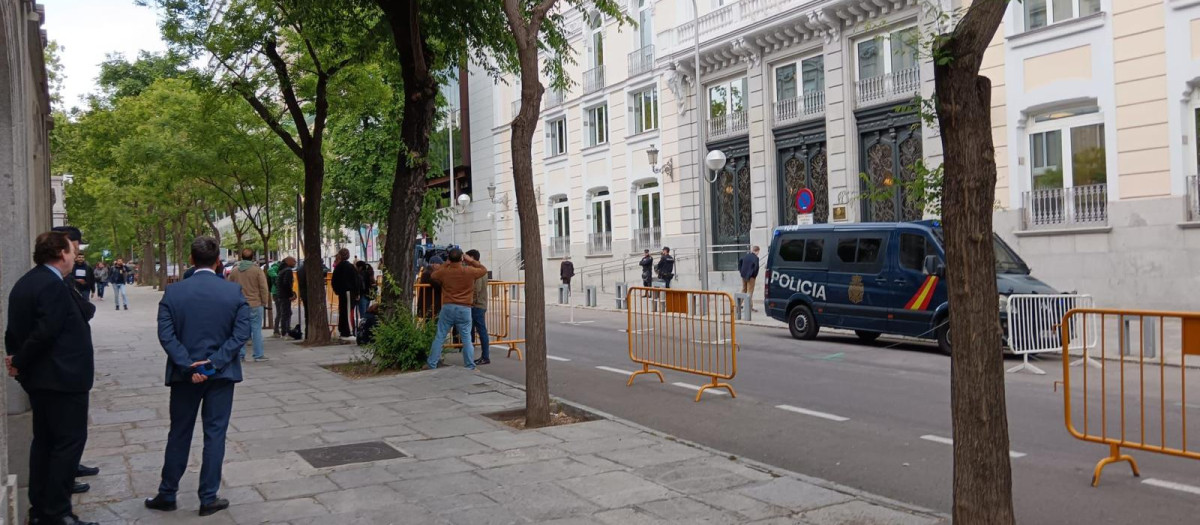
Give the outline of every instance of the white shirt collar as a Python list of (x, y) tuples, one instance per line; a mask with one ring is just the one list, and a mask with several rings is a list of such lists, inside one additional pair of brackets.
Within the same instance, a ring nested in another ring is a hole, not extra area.
[(213, 269), (209, 268), (197, 268), (193, 273), (193, 274), (197, 274), (203, 272), (213, 273), (215, 276), (215, 272)]

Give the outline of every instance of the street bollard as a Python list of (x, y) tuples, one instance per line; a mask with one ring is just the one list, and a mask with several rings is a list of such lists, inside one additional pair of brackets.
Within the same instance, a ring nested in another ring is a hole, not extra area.
[(628, 309), (626, 304), (628, 291), (628, 285), (624, 282), (618, 282), (616, 285), (616, 308), (620, 310)]
[[(651, 312), (661, 312), (665, 311), (665, 294), (658, 290), (651, 292)], [(665, 281), (657, 279), (652, 281), (652, 288), (659, 289), (665, 288)]]
[(1139, 349), (1135, 349), (1131, 340), (1132, 336), (1133, 328), (1137, 326), (1137, 317), (1133, 316), (1122, 316), (1123, 326), (1124, 344), (1122, 350), (1122, 354), (1126, 356), (1135, 356), (1138, 352), (1134, 350), (1140, 350), (1143, 358), (1155, 358), (1157, 346), (1156, 334), (1157, 330), (1155, 318), (1145, 317), (1141, 317), (1140, 330), (1141, 340)]
[(571, 292), (569, 285), (561, 284), (559, 287), (559, 297), (558, 304), (569, 304), (569, 300)]
[(585, 306), (590, 307), (596, 307), (598, 304), (597, 291), (597, 287), (594, 285), (590, 285), (585, 287)]
[(752, 302), (750, 296), (744, 293), (737, 293), (733, 294), (736, 307), (735, 307), (737, 319), (743, 321), (750, 321), (752, 314)]

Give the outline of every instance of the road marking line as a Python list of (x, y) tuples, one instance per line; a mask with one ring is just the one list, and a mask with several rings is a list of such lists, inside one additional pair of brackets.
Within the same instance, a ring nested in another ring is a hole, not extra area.
[[(699, 391), (702, 387), (695, 385), (691, 384), (682, 382), (676, 382), (671, 384), (672, 385), (689, 389), (695, 391)], [(713, 389), (709, 389), (708, 391), (716, 395), (728, 395), (727, 392)]]
[(617, 373), (625, 375), (630, 375), (634, 372), (606, 366), (596, 366), (597, 369), (610, 372)]
[[(952, 439), (934, 435), (924, 435), (920, 438), (925, 440), (949, 445), (953, 445), (953, 441)], [(1010, 458), (1020, 458), (1026, 456), (1027, 454), (1009, 450)]]
[(557, 361), (563, 362), (567, 362), (571, 361), (571, 359), (565, 358), (560, 357), (551, 355), (546, 355), (547, 359)]
[(1142, 481), (1143, 484), (1189, 493), (1197, 495), (1200, 495), (1200, 487), (1173, 482), (1150, 478)]
[(844, 417), (822, 412), (806, 409), (789, 405), (777, 405), (776, 408), (787, 411), (807, 415), (826, 419), (838, 422), (843, 422), (849, 420), (849, 418)]

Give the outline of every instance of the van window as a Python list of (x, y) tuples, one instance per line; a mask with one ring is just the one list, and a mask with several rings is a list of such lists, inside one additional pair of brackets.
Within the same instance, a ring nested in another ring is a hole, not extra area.
[(810, 238), (790, 237), (781, 241), (779, 248), (779, 256), (782, 261), (793, 263), (818, 263), (822, 261), (823, 257), (823, 249), (824, 239), (820, 238)]
[(882, 267), (883, 238), (875, 236), (869, 237), (843, 237), (838, 240), (837, 251), (837, 261), (834, 265), (836, 271), (841, 271), (859, 273), (877, 273)]
[(905, 233), (900, 234), (900, 242), (899, 263), (902, 268), (920, 272), (922, 272), (924, 267), (924, 260), (927, 254), (926, 239), (924, 235)]

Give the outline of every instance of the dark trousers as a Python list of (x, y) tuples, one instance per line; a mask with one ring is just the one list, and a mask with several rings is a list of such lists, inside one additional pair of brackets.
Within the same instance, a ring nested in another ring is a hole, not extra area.
[(198, 410), (202, 419), (204, 439), (198, 494), (202, 505), (214, 502), (220, 486), (222, 464), (224, 459), (226, 435), (233, 403), (235, 382), (221, 380), (213, 380), (198, 384), (180, 383), (171, 385), (170, 402), (170, 428), (164, 458), (159, 494), (168, 500), (175, 501), (180, 480), (187, 468), (192, 438)]
[(479, 343), (481, 350), (481, 359), (490, 360), (489, 345), (490, 344), (488, 330), (486, 323), (486, 319), (487, 309), (472, 307), (471, 311), (472, 319), (472, 332), (478, 335)]
[(660, 277), (664, 282), (664, 287), (666, 288), (670, 288), (670, 285), (673, 278), (673, 274), (672, 276), (660, 276)]
[(97, 290), (97, 296), (102, 299), (104, 296), (105, 289), (107, 285), (107, 283), (98, 282), (96, 286)]
[(54, 518), (64, 516), (72, 511), (71, 494), (77, 468), (86, 444), (87, 436), (88, 392), (74, 393), (37, 390), (28, 392), (32, 410), (32, 423), (33, 437), (30, 452), (29, 497), (33, 515)]
[(350, 326), (349, 308), (351, 300), (349, 293), (339, 294), (338, 309), (338, 325), (339, 335), (343, 337), (348, 337), (352, 334)]
[(276, 298), (276, 310), (277, 314), (275, 330), (277, 334), (285, 335), (293, 328), (292, 323), (292, 304), (290, 299), (284, 299)]

